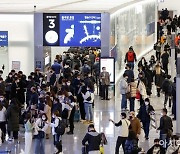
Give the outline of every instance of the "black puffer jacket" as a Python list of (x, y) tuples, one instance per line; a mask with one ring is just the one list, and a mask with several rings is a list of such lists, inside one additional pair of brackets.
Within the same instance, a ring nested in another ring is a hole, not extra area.
[(82, 141), (82, 145), (85, 145), (86, 142), (88, 142), (88, 151), (95, 151), (100, 149), (101, 139), (101, 135), (95, 131), (91, 131), (87, 133)]
[(12, 104), (8, 107), (7, 112), (7, 113), (6, 117), (7, 115), (7, 120), (8, 122), (7, 127), (8, 131), (19, 131), (19, 115), (20, 109), (18, 105)]

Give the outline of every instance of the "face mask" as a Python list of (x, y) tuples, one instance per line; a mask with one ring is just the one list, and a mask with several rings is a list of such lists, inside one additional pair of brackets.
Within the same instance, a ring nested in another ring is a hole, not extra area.
[(47, 119), (43, 117), (42, 120), (45, 121)]
[(146, 107), (148, 104), (149, 106), (149, 102), (145, 102)]
[(9, 75), (10, 79), (12, 76), (13, 75)]
[(1, 101), (3, 101), (5, 99), (1, 97), (0, 100)]
[(106, 70), (103, 70), (103, 72), (106, 72)]
[(130, 116), (128, 117), (131, 119), (134, 117)]
[(80, 80), (80, 78), (77, 78), (77, 80)]
[(70, 83), (68, 81), (67, 85), (70, 86)]
[(163, 116), (163, 113), (161, 113), (161, 116)]
[(90, 73), (88, 76), (89, 77), (91, 77)]
[(41, 92), (41, 89), (38, 89), (38, 92)]
[(55, 118), (54, 114), (53, 116), (52, 114), (52, 118)]

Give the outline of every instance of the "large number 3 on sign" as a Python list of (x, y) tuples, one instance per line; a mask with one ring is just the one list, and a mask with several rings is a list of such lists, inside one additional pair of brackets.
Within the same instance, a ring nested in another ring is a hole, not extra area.
[(50, 25), (49, 23), (49, 28), (54, 28), (55, 26), (55, 22), (54, 24), (55, 20), (56, 19), (49, 19)]

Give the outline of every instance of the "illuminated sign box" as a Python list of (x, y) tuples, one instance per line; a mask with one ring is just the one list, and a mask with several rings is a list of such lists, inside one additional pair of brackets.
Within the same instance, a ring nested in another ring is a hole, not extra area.
[(8, 31), (0, 31), (0, 46), (8, 46)]
[(77, 46), (96, 47), (100, 47), (101, 45), (101, 14), (93, 13), (79, 14), (81, 13), (65, 14), (60, 14), (60, 46), (73, 46), (77, 47)]

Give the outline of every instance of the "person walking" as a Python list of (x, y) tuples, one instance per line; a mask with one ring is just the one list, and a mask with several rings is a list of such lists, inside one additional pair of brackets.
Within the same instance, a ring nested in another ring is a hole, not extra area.
[(168, 75), (168, 67), (169, 59), (169, 55), (167, 51), (167, 47), (166, 49), (165, 47), (164, 52), (161, 56), (163, 68), (163, 70), (166, 72), (164, 73)]
[(126, 110), (127, 108), (127, 99), (126, 94), (128, 91), (128, 85), (127, 81), (128, 79), (128, 75), (124, 73), (123, 76), (123, 77), (120, 82), (120, 94), (122, 95), (121, 106), (121, 110)]
[(106, 67), (103, 67), (102, 70), (103, 72), (100, 73), (100, 80), (102, 88), (102, 100), (109, 100), (108, 95), (108, 89), (110, 82), (110, 76), (109, 72), (106, 71)]
[(150, 101), (149, 98), (146, 98), (144, 104), (140, 107), (139, 112), (137, 116), (139, 118), (143, 125), (143, 129), (145, 134), (145, 139), (148, 140), (149, 138), (149, 133), (150, 121), (150, 117), (151, 113), (155, 110), (154, 109), (152, 105), (150, 105)]
[(141, 125), (140, 120), (136, 117), (135, 116), (135, 112), (131, 111), (133, 112), (130, 112), (129, 118), (131, 123), (130, 131), (131, 129), (135, 134), (137, 142), (139, 139), (139, 137), (141, 133)]
[(162, 117), (160, 119), (160, 125), (158, 129), (156, 130), (160, 130), (160, 139), (164, 141), (164, 143), (167, 143), (162, 147), (167, 148), (171, 135), (172, 135), (173, 127), (172, 119), (168, 116), (167, 115), (167, 110), (168, 109), (164, 108), (162, 110)]
[(117, 123), (116, 123), (112, 120), (110, 118), (109, 122), (110, 121), (117, 127), (119, 127), (119, 133), (120, 133), (117, 139), (116, 143), (115, 154), (119, 154), (119, 149), (122, 144), (123, 151), (125, 152), (125, 143), (129, 133), (129, 130), (130, 122), (127, 118), (126, 113), (123, 113), (122, 111), (121, 116), (121, 120)]
[(31, 154), (32, 153), (31, 150), (33, 134), (32, 135), (34, 127), (33, 120), (31, 118), (31, 114), (29, 113), (28, 112), (26, 116), (25, 127), (25, 154)]
[(2, 132), (1, 139), (0, 139), (2, 142), (2, 144), (5, 140), (6, 132), (6, 116), (5, 118), (6, 113), (6, 109), (0, 101), (0, 129)]
[(136, 62), (137, 61), (136, 54), (134, 51), (132, 45), (130, 48), (129, 46), (129, 51), (126, 53), (124, 62), (130, 65), (132, 70), (134, 69), (134, 62)]
[(98, 154), (100, 153), (99, 149), (100, 151), (101, 138), (101, 134), (98, 133), (98, 131), (97, 133), (93, 124), (90, 124), (88, 128), (88, 131), (82, 141), (82, 145), (85, 146), (86, 142), (88, 142), (88, 154)]
[(135, 101), (137, 89), (137, 84), (134, 79), (135, 78), (132, 78), (130, 84), (129, 82), (130, 96), (129, 100), (130, 102), (130, 112), (133, 111), (135, 111)]
[(55, 58), (54, 63), (51, 67), (51, 69), (55, 71), (56, 77), (58, 82), (58, 78), (59, 79), (62, 67), (60, 63), (59, 65), (57, 58), (56, 60)]

